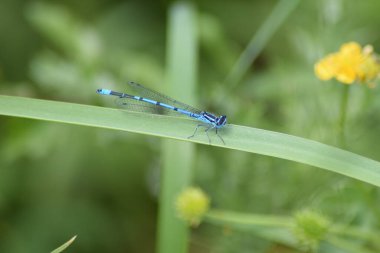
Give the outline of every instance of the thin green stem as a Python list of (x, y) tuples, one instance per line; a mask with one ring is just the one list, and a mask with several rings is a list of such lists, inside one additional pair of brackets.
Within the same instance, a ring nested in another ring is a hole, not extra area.
[[(163, 165), (162, 170), (161, 185), (157, 242), (157, 252), (162, 253), (183, 253), (187, 252), (189, 231), (187, 224), (178, 217), (175, 208), (175, 201), (178, 194), (191, 183), (191, 171), (194, 152), (194, 145), (189, 143), (177, 142), (170, 140), (165, 140), (162, 147), (163, 153)], [(173, 3), (169, 9), (168, 28), (167, 58), (166, 89), (167, 93), (179, 99), (186, 100), (184, 96), (193, 98), (196, 82), (197, 70), (197, 49), (196, 12), (194, 6), (188, 2), (179, 1)]]
[(339, 129), (339, 145), (343, 148), (347, 147), (346, 146), (346, 138), (345, 133), (346, 123), (347, 111), (349, 96), (350, 85), (344, 85), (343, 88), (340, 106), (340, 113), (338, 125)]
[[(296, 225), (293, 217), (287, 216), (270, 215), (262, 214), (242, 213), (212, 209), (204, 216), (205, 222), (219, 226), (229, 227), (235, 230), (248, 231), (254, 231), (258, 234), (266, 238), (271, 234), (267, 231), (273, 230), (273, 236), (278, 229), (284, 229), (290, 233)], [(378, 242), (379, 235), (377, 231), (365, 231), (361, 228), (347, 225), (337, 224), (332, 224), (328, 231), (328, 235), (325, 239), (335, 245), (343, 246), (349, 244), (352, 238), (365, 241), (370, 242), (376, 245)], [(286, 243), (290, 246), (296, 246), (290, 243), (297, 240), (284, 240), (280, 238), (285, 234), (282, 233), (268, 239)], [(363, 250), (358, 252), (364, 252)]]
[(366, 231), (361, 228), (348, 226), (341, 225), (337, 224), (330, 228), (330, 233), (340, 236), (350, 237), (353, 238), (365, 240), (370, 241), (374, 243), (378, 243), (378, 239), (380, 235), (376, 232), (372, 231)]
[(271, 13), (258, 30), (254, 35), (246, 48), (242, 53), (236, 63), (227, 77), (225, 82), (231, 90), (239, 82), (248, 69), (249, 67), (261, 52), (267, 43), (277, 30), (290, 14), (298, 5), (300, 1), (298, 0), (279, 0), (279, 1)]
[(51, 252), (52, 253), (58, 253), (62, 252), (72, 244), (75, 240), (77, 236), (76, 235), (73, 237), (68, 241), (56, 249)]
[(230, 225), (235, 224), (233, 225), (257, 226), (282, 227), (286, 227), (289, 228), (293, 226), (292, 218), (272, 215), (265, 215), (245, 213), (240, 213), (228, 211), (218, 210), (213, 209), (208, 212), (205, 216), (205, 220), (211, 223), (223, 225)]
[(365, 248), (365, 244), (363, 245), (356, 243), (351, 240), (344, 239), (336, 236), (329, 236), (324, 239), (324, 240), (335, 247), (340, 249), (343, 250), (348, 253), (359, 253), (357, 252), (364, 253), (375, 253), (375, 251)]

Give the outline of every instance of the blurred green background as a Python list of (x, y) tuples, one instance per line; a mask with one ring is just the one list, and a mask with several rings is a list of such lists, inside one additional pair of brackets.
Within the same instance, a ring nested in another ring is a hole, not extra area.
[[(78, 239), (66, 252), (153, 252), (155, 248), (158, 195), (160, 185), (161, 139), (143, 135), (0, 116), (0, 252), (49, 252), (77, 233)], [(302, 1), (269, 41), (242, 80), (234, 86), (227, 85), (225, 81), (242, 51), (272, 11), (277, 1), (211, 1), (194, 1), (198, 15), (199, 38), (197, 107), (227, 114), (231, 123), (282, 132), (311, 139), (332, 145), (338, 145), (338, 133), (337, 122), (343, 85), (335, 82), (321, 82), (313, 75), (313, 64), (329, 52), (337, 51), (341, 44), (350, 41), (374, 45), (375, 50), (380, 51), (380, 1), (334, 0)], [(0, 94), (115, 107), (113, 100), (96, 95), (95, 90), (101, 87), (123, 90), (127, 80), (137, 81), (159, 91), (165, 81), (167, 14), (171, 1), (87, 1), (41, 1), (1, 0), (0, 5)], [(192, 183), (201, 187), (209, 194), (214, 208), (251, 213), (291, 215), (298, 210), (308, 208), (319, 210), (336, 222), (358, 226), (365, 231), (380, 229), (380, 192), (376, 187), (329, 172), (288, 161), (197, 144)], [(379, 161), (380, 107), (379, 88), (372, 89), (354, 84), (350, 90), (346, 132), (346, 149)], [(205, 224), (192, 232), (190, 252), (295, 252), (253, 234), (235, 231), (226, 232), (219, 227)]]

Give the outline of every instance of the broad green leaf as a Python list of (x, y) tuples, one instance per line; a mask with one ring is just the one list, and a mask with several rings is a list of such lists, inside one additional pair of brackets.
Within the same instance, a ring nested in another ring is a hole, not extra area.
[[(207, 137), (201, 130), (193, 139), (186, 138), (193, 132), (197, 122), (190, 119), (140, 113), (128, 112), (123, 110), (76, 104), (18, 97), (0, 96), (0, 114), (4, 115), (81, 125), (133, 132), (205, 144), (209, 145)], [(260, 129), (236, 125), (228, 125), (220, 132), (226, 142), (225, 146), (214, 133), (210, 133), (211, 145), (265, 155), (281, 158), (310, 165), (339, 173), (380, 187), (380, 163), (356, 154), (314, 141), (294, 136)]]

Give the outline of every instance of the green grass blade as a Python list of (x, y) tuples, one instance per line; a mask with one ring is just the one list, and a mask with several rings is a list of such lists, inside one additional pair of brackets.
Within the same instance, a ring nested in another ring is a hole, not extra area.
[(236, 231), (242, 231), (255, 234), (267, 240), (289, 246), (295, 248), (298, 246), (297, 241), (294, 237), (291, 231), (294, 225), (292, 218), (272, 215), (242, 213), (212, 209), (206, 214), (204, 218), (207, 223)]
[(348, 240), (344, 238), (340, 238), (335, 236), (330, 236), (325, 239), (325, 240), (335, 247), (340, 249), (344, 251), (342, 252), (353, 253), (375, 253), (376, 251), (371, 250), (367, 250), (367, 249), (363, 247), (366, 245), (361, 245), (352, 241), (353, 240)]
[[(0, 96), (0, 115), (5, 115), (44, 120), (80, 125), (98, 127), (139, 133), (181, 140), (208, 144), (207, 137), (201, 131), (195, 138), (191, 139), (186, 138), (193, 132), (196, 123), (191, 119), (127, 112), (122, 110), (75, 104), (27, 98), (4, 96)], [(217, 137), (211, 133), (212, 145), (281, 158), (314, 166), (335, 172), (375, 185), (380, 187), (380, 163), (362, 156), (314, 141), (281, 133), (237, 125), (227, 125), (221, 133), (226, 143), (224, 146)]]
[[(157, 252), (162, 253), (184, 253), (188, 251), (189, 226), (179, 218), (176, 212), (174, 204), (178, 194), (191, 183), (191, 171), (194, 159), (194, 145), (188, 143), (165, 140), (162, 146), (163, 165), (161, 175), (160, 201), (159, 210), (157, 241)], [(197, 61), (197, 26), (196, 9), (190, 2), (180, 1), (174, 1), (169, 8), (168, 17), (167, 61), (166, 76), (166, 93), (181, 100), (187, 98), (193, 98), (195, 93)]]
[(73, 243), (77, 236), (72, 237), (69, 241), (68, 241), (56, 249), (51, 252), (52, 253), (58, 253), (62, 252)]
[(218, 209), (211, 209), (205, 216), (205, 220), (213, 224), (224, 226), (233, 226), (234, 228), (245, 227), (245, 228), (250, 227), (264, 226), (269, 227), (281, 227), (290, 228), (294, 225), (293, 222), (293, 218), (289, 217), (274, 215), (266, 215), (246, 213), (242, 213), (230, 211), (216, 210)]
[(226, 79), (226, 83), (231, 86), (234, 87), (241, 79), (253, 62), (261, 52), (270, 39), (279, 28), (280, 26), (298, 5), (301, 0), (279, 0), (277, 4), (274, 8), (272, 12), (268, 17), (263, 24), (252, 38), (245, 50), (242, 53)]
[[(230, 211), (216, 210), (210, 210), (204, 217), (205, 222), (218, 226), (231, 229), (231, 230), (252, 232), (263, 238), (286, 245), (290, 247), (298, 248), (300, 245), (296, 237), (292, 231), (295, 226), (294, 218), (289, 216), (284, 216), (260, 214), (242, 213)], [(374, 231), (371, 232), (365, 231), (361, 228), (347, 225), (332, 224), (323, 240), (335, 247), (343, 249), (349, 252), (363, 252), (374, 253), (360, 246), (358, 243), (352, 243), (352, 240), (364, 240), (368, 242), (375, 243), (378, 241), (378, 234)], [(344, 235), (347, 237), (339, 237), (336, 235)], [(345, 231), (349, 231), (349, 233), (345, 233)]]

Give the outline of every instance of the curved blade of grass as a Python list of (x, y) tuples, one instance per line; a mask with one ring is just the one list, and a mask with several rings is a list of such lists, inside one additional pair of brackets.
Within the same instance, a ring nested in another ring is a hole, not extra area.
[(68, 241), (56, 249), (51, 252), (52, 253), (59, 253), (63, 251), (73, 243), (77, 236), (72, 237), (69, 241)]
[[(0, 96), (0, 115), (5, 115), (58, 122), (120, 130), (200, 143), (208, 144), (207, 136), (201, 131), (192, 139), (187, 138), (194, 130), (196, 123), (190, 119), (129, 112), (121, 110), (76, 104), (18, 97)], [(314, 141), (285, 134), (254, 128), (235, 125), (228, 125), (220, 131), (226, 144), (222, 144), (220, 140), (214, 134), (210, 133), (211, 145), (281, 158), (314, 166), (335, 172), (375, 185), (380, 187), (380, 163), (362, 156)]]
[(256, 33), (252, 38), (245, 50), (244, 50), (235, 64), (227, 77), (225, 82), (229, 85), (231, 89), (236, 86), (248, 69), (252, 63), (262, 51), (265, 46), (286, 19), (298, 5), (300, 2), (300, 0), (279, 0), (275, 7)]

